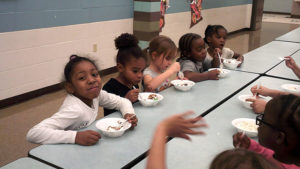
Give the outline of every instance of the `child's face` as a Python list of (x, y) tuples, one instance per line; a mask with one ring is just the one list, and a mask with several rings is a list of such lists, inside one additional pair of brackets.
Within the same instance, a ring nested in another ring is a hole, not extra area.
[(161, 72), (165, 71), (173, 62), (174, 58), (176, 57), (176, 53), (178, 52), (174, 51), (170, 51), (165, 55), (166, 54), (162, 54), (154, 59), (153, 61), (155, 65), (159, 68)]
[(89, 105), (91, 104), (93, 99), (99, 96), (100, 91), (102, 86), (101, 81), (101, 79), (97, 69), (93, 64), (87, 61), (82, 61), (75, 66), (72, 72), (71, 78), (71, 82), (69, 85), (69, 89), (67, 89), (68, 91), (76, 96), (80, 99), (85, 103)]
[(141, 80), (143, 76), (143, 72), (146, 66), (146, 62), (144, 58), (140, 58), (136, 59), (137, 58), (132, 58), (125, 66), (121, 66), (120, 72), (125, 78), (129, 84), (137, 85)]
[(191, 48), (190, 56), (194, 59), (198, 61), (203, 62), (206, 56), (206, 52), (204, 40), (202, 38), (198, 38), (194, 40), (193, 40)]
[(224, 47), (227, 36), (227, 34), (225, 30), (223, 29), (219, 29), (218, 32), (218, 34), (214, 33), (211, 39), (211, 41), (212, 47), (217, 48), (223, 49), (223, 47)]
[[(266, 147), (274, 150), (275, 145), (276, 147), (275, 142), (276, 138), (274, 138), (274, 132), (278, 132), (278, 131), (274, 129), (270, 126), (261, 122), (258, 128), (258, 140), (260, 144)], [(263, 119), (262, 120), (267, 123), (273, 126), (276, 126), (276, 120), (274, 117), (274, 113), (273, 115), (271, 114), (273, 113), (266, 109), (264, 115)]]

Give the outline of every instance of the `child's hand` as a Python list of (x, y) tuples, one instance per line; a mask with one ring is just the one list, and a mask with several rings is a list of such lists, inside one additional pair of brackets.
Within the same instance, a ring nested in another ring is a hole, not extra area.
[(219, 80), (219, 76), (220, 72), (218, 69), (215, 69), (211, 71), (208, 71), (208, 80)]
[(248, 149), (250, 145), (250, 138), (243, 133), (241, 132), (239, 132), (233, 135), (233, 144), (235, 148), (243, 148)]
[(173, 73), (176, 73), (180, 71), (180, 66), (179, 62), (175, 62), (167, 69)]
[(213, 58), (219, 60), (219, 54), (221, 56), (222, 55), (221, 51), (222, 52), (220, 48), (215, 48), (213, 52)]
[(241, 66), (244, 60), (244, 58), (241, 54), (236, 60), (238, 61), (242, 61), (241, 62), (238, 66), (239, 68)]
[[(189, 138), (188, 134), (194, 135), (203, 134), (205, 133), (202, 131), (196, 131), (192, 129), (195, 128), (199, 128), (206, 127), (207, 125), (202, 118), (203, 117), (190, 118), (188, 119), (184, 117), (193, 113), (192, 111), (187, 111), (189, 112), (181, 113), (183, 114), (174, 115), (162, 121), (159, 125), (166, 133), (167, 136), (172, 137), (178, 137), (190, 140), (190, 136)], [(201, 121), (202, 122), (201, 124), (197, 123), (197, 122)]]
[(259, 90), (258, 88), (257, 90), (257, 85), (256, 85), (252, 87), (251, 90), (252, 94), (254, 95), (259, 94), (263, 96), (268, 96), (272, 95), (272, 92), (273, 90), (263, 86), (260, 86)]
[(246, 101), (249, 101), (253, 103), (250, 105), (253, 109), (254, 112), (257, 113), (263, 113), (265, 109), (265, 107), (267, 103), (267, 101), (262, 99), (254, 99), (248, 98), (250, 99), (246, 99)]
[(285, 59), (285, 63), (288, 68), (293, 69), (297, 66), (295, 61), (294, 60), (291, 56), (286, 56)]
[(127, 93), (125, 96), (125, 98), (129, 99), (131, 102), (136, 102), (138, 100), (139, 90), (140, 89), (133, 89), (128, 92)]
[(128, 122), (132, 124), (131, 128), (135, 128), (133, 127), (137, 126), (138, 119), (137, 118), (135, 114), (131, 114), (127, 113), (126, 115), (125, 113), (124, 119), (128, 120)]
[(88, 146), (96, 144), (101, 137), (101, 136), (98, 132), (91, 130), (86, 130), (88, 131), (83, 131), (77, 132), (75, 140), (75, 144), (83, 145)]

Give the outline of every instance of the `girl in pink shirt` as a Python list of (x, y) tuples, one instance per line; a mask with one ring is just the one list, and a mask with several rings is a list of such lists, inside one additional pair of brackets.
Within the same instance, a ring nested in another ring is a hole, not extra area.
[(233, 136), (233, 143), (235, 147), (245, 148), (263, 155), (264, 156), (275, 163), (280, 167), (284, 169), (300, 169), (300, 98), (294, 95), (282, 95), (274, 98), (267, 103), (264, 114), (261, 114), (256, 117), (256, 122), (259, 126), (258, 131), (258, 139), (259, 143), (242, 134), (243, 133), (238, 133)]

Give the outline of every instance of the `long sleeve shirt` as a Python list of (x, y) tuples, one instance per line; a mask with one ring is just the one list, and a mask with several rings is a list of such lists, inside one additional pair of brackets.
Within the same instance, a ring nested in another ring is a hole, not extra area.
[(276, 164), (283, 169), (300, 169), (300, 167), (293, 164), (287, 164), (280, 162), (273, 158), (274, 152), (274, 151), (265, 147), (264, 147), (255, 141), (251, 139), (250, 140), (250, 145), (248, 149), (251, 151), (253, 151), (257, 153), (262, 155), (263, 156), (267, 159), (270, 160)]
[(44, 120), (29, 130), (27, 134), (27, 140), (34, 143), (46, 144), (67, 143), (75, 143), (76, 133), (77, 135), (77, 130), (88, 126), (95, 121), (98, 113), (98, 109), (99, 105), (111, 109), (116, 109), (120, 111), (123, 116), (128, 113), (130, 114), (134, 114), (134, 110), (132, 104), (129, 100), (107, 92), (101, 89), (99, 96), (93, 100), (91, 108), (74, 95), (68, 94), (58, 112), (51, 116), (51, 117)]

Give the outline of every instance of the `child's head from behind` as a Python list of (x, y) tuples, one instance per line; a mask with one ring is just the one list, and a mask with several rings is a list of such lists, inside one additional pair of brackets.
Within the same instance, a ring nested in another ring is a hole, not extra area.
[(210, 166), (210, 169), (279, 169), (276, 165), (266, 159), (260, 155), (254, 152), (249, 151), (245, 149), (230, 149), (232, 150), (227, 150), (221, 153), (215, 157)]
[(177, 52), (177, 48), (175, 44), (170, 38), (166, 36), (161, 35), (155, 37), (150, 41), (149, 46), (147, 53), (148, 53), (151, 59), (151, 64), (152, 64), (158, 68), (159, 70), (163, 72), (165, 70), (171, 65), (176, 56)]
[(268, 102), (265, 109), (265, 113), (257, 117), (257, 121), (259, 122), (258, 135), (259, 140), (260, 144), (273, 150), (274, 150), (275, 154), (280, 154), (279, 153), (293, 156), (294, 157), (300, 157), (300, 98), (294, 95), (282, 95), (274, 98)]
[(98, 97), (99, 94), (102, 86), (101, 84), (101, 80), (100, 76), (98, 72), (98, 69), (94, 62), (90, 59), (85, 57), (81, 57), (76, 55), (71, 55), (69, 61), (66, 65), (64, 70), (64, 74), (66, 82), (65, 86), (68, 93), (72, 94), (77, 97), (85, 103), (89, 105), (91, 105), (93, 99), (97, 97)]
[(205, 45), (204, 41), (200, 35), (193, 33), (188, 33), (184, 35), (179, 39), (179, 46), (180, 54), (180, 58), (187, 58), (191, 60), (203, 62), (206, 56), (206, 52)]
[(208, 25), (205, 31), (205, 39), (204, 37), (205, 42), (210, 46), (208, 47), (214, 48), (218, 48), (223, 49), (227, 36), (227, 30), (221, 25)]
[(121, 76), (127, 81), (127, 83), (135, 85), (139, 83), (141, 80), (143, 76), (143, 70), (144, 70), (146, 66), (147, 58), (144, 54), (140, 47), (138, 45), (138, 40), (134, 35), (126, 33), (124, 33), (115, 39), (115, 45), (118, 50), (116, 61), (117, 61), (117, 67), (119, 71)]

